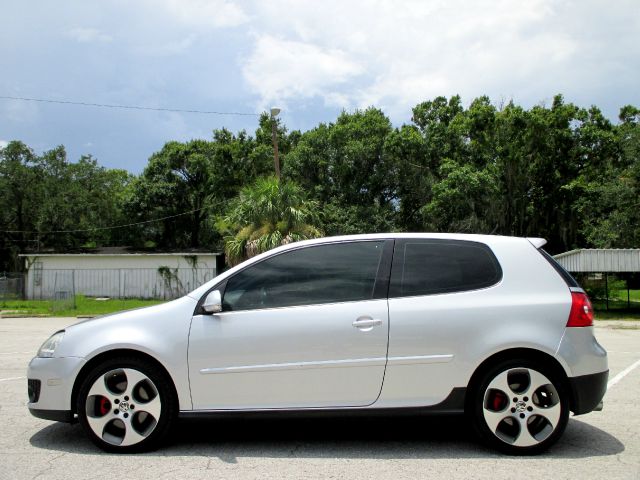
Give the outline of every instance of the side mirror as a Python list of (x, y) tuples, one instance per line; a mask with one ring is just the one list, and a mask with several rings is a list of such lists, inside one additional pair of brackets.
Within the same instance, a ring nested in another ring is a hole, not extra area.
[(218, 313), (222, 311), (222, 303), (221, 294), (219, 290), (212, 290), (207, 296), (203, 304), (202, 305), (202, 309), (207, 313), (211, 314)]

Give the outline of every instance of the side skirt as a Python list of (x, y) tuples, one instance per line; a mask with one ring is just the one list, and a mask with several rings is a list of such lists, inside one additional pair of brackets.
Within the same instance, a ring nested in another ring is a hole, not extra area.
[(458, 387), (453, 389), (446, 399), (440, 403), (432, 406), (387, 408), (363, 407), (294, 409), (265, 409), (243, 410), (214, 410), (180, 411), (179, 418), (186, 419), (211, 418), (231, 418), (235, 417), (240, 418), (266, 417), (273, 418), (303, 418), (326, 417), (371, 417), (382, 416), (386, 417), (397, 416), (456, 415), (464, 414), (466, 387)]

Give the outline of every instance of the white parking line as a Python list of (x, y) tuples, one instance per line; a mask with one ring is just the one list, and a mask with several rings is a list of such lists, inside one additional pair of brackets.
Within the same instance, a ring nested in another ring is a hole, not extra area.
[(609, 389), (616, 384), (623, 378), (632, 371), (639, 366), (640, 366), (640, 360), (639, 360), (634, 363), (621, 372), (608, 382), (607, 388)]
[(8, 378), (4, 378), (0, 379), (0, 382), (15, 380), (19, 380), (26, 379), (26, 377), (12, 377)]

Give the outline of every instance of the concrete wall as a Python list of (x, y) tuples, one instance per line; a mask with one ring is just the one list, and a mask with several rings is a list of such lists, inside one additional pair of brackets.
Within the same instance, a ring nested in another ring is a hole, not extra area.
[(75, 294), (81, 294), (94, 297), (141, 298), (159, 298), (164, 299), (175, 298), (183, 295), (216, 276), (216, 254), (205, 253), (196, 255), (186, 254), (104, 254), (32, 255), (24, 256), (28, 270), (26, 282), (26, 296), (30, 299), (46, 299), (65, 298)]

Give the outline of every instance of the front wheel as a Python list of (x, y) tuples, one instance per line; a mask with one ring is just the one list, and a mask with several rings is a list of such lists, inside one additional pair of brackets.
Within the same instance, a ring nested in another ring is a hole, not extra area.
[(104, 450), (112, 452), (122, 452), (145, 451), (155, 448), (166, 435), (175, 417), (175, 400), (164, 372), (150, 362), (136, 358), (115, 358), (107, 361), (97, 367), (86, 376), (80, 388), (77, 403), (79, 421), (93, 442)]
[(551, 369), (528, 360), (522, 359), (503, 362), (490, 369), (485, 375), (473, 393), (473, 419), (476, 430), (484, 440), (492, 446), (506, 453), (520, 455), (536, 454), (545, 450), (558, 440), (567, 425), (569, 413), (569, 399), (565, 384)]

